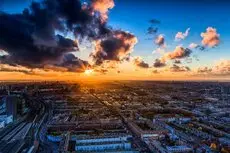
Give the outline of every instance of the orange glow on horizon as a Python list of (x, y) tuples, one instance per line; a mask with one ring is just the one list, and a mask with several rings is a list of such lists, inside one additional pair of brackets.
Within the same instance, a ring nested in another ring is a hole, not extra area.
[(88, 75), (92, 75), (94, 71), (93, 69), (86, 69), (84, 73), (84, 74)]

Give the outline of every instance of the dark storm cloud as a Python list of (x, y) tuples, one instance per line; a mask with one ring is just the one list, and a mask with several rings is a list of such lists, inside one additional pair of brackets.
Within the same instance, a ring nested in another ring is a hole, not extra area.
[(71, 54), (68, 54), (64, 55), (63, 59), (61, 64), (57, 65), (58, 66), (64, 67), (68, 69), (68, 71), (75, 72), (83, 72), (88, 68), (90, 67), (90, 64), (86, 61), (80, 59), (74, 55), (70, 53)]
[[(74, 41), (65, 38), (59, 35), (55, 36), (54, 34), (53, 38), (46, 39), (51, 41), (55, 44), (49, 45), (51, 44), (42, 44), (36, 45), (36, 39), (32, 38), (34, 37), (33, 32), (36, 27), (33, 27), (32, 23), (28, 22), (27, 18), (23, 15), (15, 15), (1, 14), (0, 17), (1, 22), (0, 23), (0, 29), (1, 33), (0, 42), (0, 48), (6, 51), (9, 55), (5, 56), (5, 58), (0, 60), (4, 63), (25, 65), (24, 66), (36, 67), (45, 62), (50, 61), (56, 60), (65, 53), (72, 51), (77, 50), (77, 45)], [(46, 36), (44, 33), (44, 37), (47, 38)]]
[(112, 30), (106, 27), (106, 23), (102, 23), (101, 20), (102, 16), (94, 13), (93, 8), (89, 5), (82, 5), (80, 0), (44, 0), (40, 2), (32, 2), (32, 3), (29, 9), (25, 9), (22, 14), (9, 14), (2, 12), (0, 14), (0, 29), (1, 33), (0, 42), (0, 49), (4, 50), (10, 55), (7, 55), (0, 57), (0, 62), (13, 65), (20, 65), (33, 68), (36, 67), (42, 67), (48, 64), (67, 66), (69, 70), (72, 70), (69, 65), (77, 65), (82, 62), (85, 63), (79, 59), (72, 58), (70, 61), (63, 62), (59, 60), (65, 59), (65, 54), (68, 54), (74, 51), (78, 51), (78, 44), (73, 40), (64, 37), (60, 35), (56, 35), (56, 31), (63, 33), (70, 32), (68, 31), (74, 32), (76, 38), (85, 38), (92, 40), (96, 40), (103, 37), (111, 32)]
[(95, 64), (96, 65), (100, 65), (105, 61), (118, 61), (126, 60), (132, 51), (132, 50), (134, 46), (137, 42), (137, 38), (134, 35), (127, 32), (122, 31), (118, 30), (120, 31), (112, 31), (114, 32), (105, 38), (96, 41), (95, 50), (90, 56), (92, 57)]

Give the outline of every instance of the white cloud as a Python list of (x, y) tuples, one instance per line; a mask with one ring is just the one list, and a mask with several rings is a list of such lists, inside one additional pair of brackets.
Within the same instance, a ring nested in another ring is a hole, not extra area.
[(190, 28), (186, 29), (187, 30), (183, 33), (184, 32), (178, 32), (175, 36), (175, 41), (179, 41), (185, 39), (189, 34)]
[(204, 46), (213, 47), (218, 45), (220, 41), (220, 34), (218, 34), (215, 28), (209, 27), (206, 29), (206, 32), (202, 33), (201, 34), (202, 39), (203, 37), (202, 42), (202, 43)]
[(192, 48), (197, 48), (199, 45), (195, 43), (191, 43), (189, 46), (189, 48), (194, 49)]

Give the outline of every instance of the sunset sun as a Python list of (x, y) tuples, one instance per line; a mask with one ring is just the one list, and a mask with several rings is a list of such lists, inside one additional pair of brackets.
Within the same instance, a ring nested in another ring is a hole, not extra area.
[(110, 152), (125, 153), (230, 153), (230, 31), (230, 0), (0, 0), (0, 153), (27, 152), (41, 153), (46, 152), (106, 153)]
[[(131, 80), (129, 79), (141, 80), (230, 80), (230, 60), (229, 43), (230, 37), (228, 27), (230, 27), (230, 22), (219, 22), (220, 17), (229, 21), (230, 8), (229, 10), (230, 0), (199, 0), (164, 0), (160, 1), (156, 0), (146, 0), (142, 1), (136, 0), (50, 0), (0, 0), (0, 80), (15, 80), (15, 78), (22, 80), (79, 80), (83, 79), (102, 80)], [(18, 25), (16, 29), (14, 25)], [(193, 18), (197, 16), (200, 18)]]
[(84, 73), (87, 75), (93, 75), (91, 74), (95, 71), (92, 69), (87, 69), (87, 71), (86, 69)]

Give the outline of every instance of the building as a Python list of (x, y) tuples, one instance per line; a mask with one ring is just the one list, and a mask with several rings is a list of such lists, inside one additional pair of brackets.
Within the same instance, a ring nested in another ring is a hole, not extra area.
[(20, 96), (13, 95), (10, 95), (3, 97), (1, 101), (0, 102), (0, 116), (5, 117), (10, 117), (14, 120), (18, 118), (19, 116), (23, 116), (28, 110), (27, 106), (26, 108), (26, 103), (24, 99)]
[(85, 135), (81, 136), (77, 136), (76, 140), (76, 144), (75, 149), (77, 152), (91, 152), (106, 151), (110, 151), (129, 152), (135, 152), (137, 151), (133, 151), (131, 145), (130, 138), (132, 138), (132, 136), (131, 135), (121, 134), (114, 134), (116, 135), (111, 135), (95, 136)]
[(13, 122), (14, 117), (16, 117), (17, 111), (17, 102), (12, 102), (12, 99), (6, 97), (9, 97), (7, 96), (5, 97), (3, 97), (0, 101), (0, 128), (3, 128), (8, 124), (12, 122)]
[(132, 149), (131, 148), (131, 143), (129, 142), (124, 142), (121, 141), (117, 142), (101, 142), (89, 143), (77, 144), (75, 148), (75, 150), (79, 152), (80, 151), (84, 152), (89, 151), (107, 151), (116, 150), (114, 151), (118, 150), (123, 151)]
[(5, 96), (2, 100), (0, 108), (0, 114), (3, 115), (12, 116), (14, 120), (15, 117), (16, 119), (17, 113), (17, 99), (13, 96)]
[(150, 138), (151, 139), (146, 140), (145, 142), (148, 146), (148, 147), (152, 152), (161, 153), (167, 153), (166, 149), (162, 147), (160, 142), (156, 140), (154, 140)]
[(191, 152), (193, 149), (191, 147), (185, 146), (167, 146), (166, 148), (169, 153), (182, 153)]
[[(161, 128), (159, 129), (149, 130), (151, 129), (145, 130), (147, 129), (143, 129), (135, 123), (131, 121), (129, 121), (128, 124), (129, 128), (139, 137), (143, 140), (150, 138), (150, 137), (155, 139), (159, 139), (160, 137), (164, 137), (165, 134), (167, 134), (169, 133), (165, 130)], [(142, 125), (147, 124), (145, 125), (149, 127), (151, 126), (152, 128), (152, 125), (148, 124), (150, 122), (146, 121), (142, 123), (139, 124), (144, 124)]]

